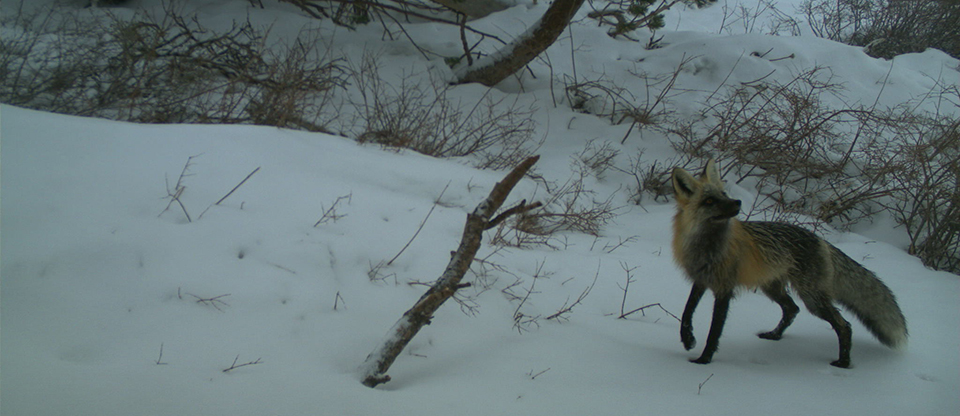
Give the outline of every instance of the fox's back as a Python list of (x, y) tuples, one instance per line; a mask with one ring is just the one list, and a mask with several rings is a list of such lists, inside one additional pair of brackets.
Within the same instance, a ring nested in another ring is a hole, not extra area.
[(755, 242), (760, 255), (769, 266), (772, 273), (767, 279), (786, 281), (797, 290), (831, 290), (835, 272), (833, 247), (811, 231), (796, 225), (779, 222), (750, 221), (742, 223), (744, 229)]
[(758, 221), (746, 221), (741, 223), (745, 231), (755, 242), (758, 250), (760, 250), (764, 258), (771, 262), (782, 262), (784, 258), (789, 258), (796, 263), (808, 263), (823, 255), (821, 247), (823, 240), (811, 231), (793, 224), (780, 222)]

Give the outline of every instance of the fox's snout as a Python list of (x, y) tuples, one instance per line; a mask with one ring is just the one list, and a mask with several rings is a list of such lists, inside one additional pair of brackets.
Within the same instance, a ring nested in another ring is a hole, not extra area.
[(718, 213), (710, 218), (712, 219), (717, 220), (726, 220), (739, 214), (742, 204), (741, 200), (733, 199), (725, 199), (712, 202), (714, 203), (714, 208)]
[(732, 199), (731, 201), (732, 209), (735, 213), (734, 215), (740, 211), (742, 203), (741, 200), (736, 199)]

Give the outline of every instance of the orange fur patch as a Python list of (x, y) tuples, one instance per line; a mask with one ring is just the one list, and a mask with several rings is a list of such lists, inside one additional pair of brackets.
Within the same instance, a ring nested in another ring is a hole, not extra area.
[(740, 222), (736, 220), (732, 220), (731, 244), (732, 248), (731, 256), (736, 259), (737, 276), (738, 284), (744, 286), (752, 288), (758, 287), (768, 283), (776, 278), (776, 274), (765, 260), (752, 237), (745, 230)]

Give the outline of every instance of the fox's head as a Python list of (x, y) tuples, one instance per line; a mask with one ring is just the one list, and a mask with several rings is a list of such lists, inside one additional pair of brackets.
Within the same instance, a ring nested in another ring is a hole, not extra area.
[(679, 211), (684, 216), (686, 221), (697, 222), (724, 222), (736, 216), (740, 212), (741, 201), (729, 197), (726, 193), (715, 161), (710, 159), (704, 169), (703, 173), (698, 179), (682, 168), (673, 168), (672, 181), (676, 196)]

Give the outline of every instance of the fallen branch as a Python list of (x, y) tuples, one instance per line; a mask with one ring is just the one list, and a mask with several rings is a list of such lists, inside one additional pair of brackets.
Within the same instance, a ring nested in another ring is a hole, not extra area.
[(371, 388), (391, 380), (386, 372), (405, 347), (425, 324), (429, 324), (435, 311), (461, 287), (460, 282), (472, 263), (481, 245), (483, 231), (488, 228), (491, 218), (502, 205), (511, 191), (540, 157), (535, 156), (527, 159), (515, 168), (501, 181), (496, 184), (487, 198), (482, 202), (468, 215), (458, 250), (454, 253), (442, 275), (418, 301), (413, 307), (404, 313), (388, 332), (385, 340), (370, 353), (360, 367), (362, 384)]

